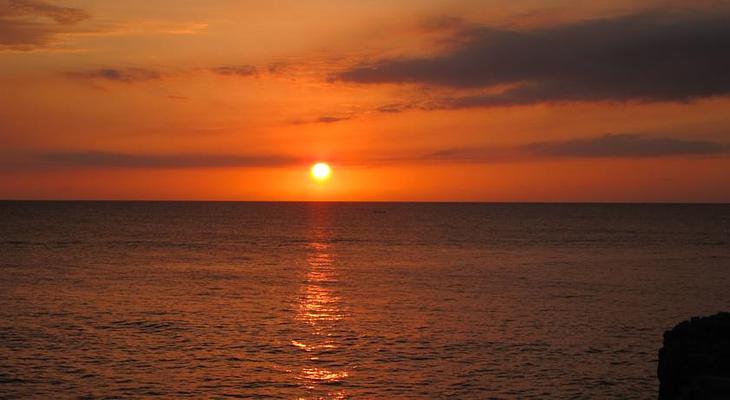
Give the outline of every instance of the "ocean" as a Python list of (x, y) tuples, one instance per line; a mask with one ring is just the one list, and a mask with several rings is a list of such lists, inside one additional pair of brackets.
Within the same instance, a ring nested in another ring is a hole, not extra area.
[(569, 399), (655, 399), (657, 391), (657, 353), (665, 330), (692, 316), (710, 314), (730, 308), (730, 205), (380, 203), (114, 202), (0, 202), (0, 398), (231, 398), (334, 399), (357, 398)]

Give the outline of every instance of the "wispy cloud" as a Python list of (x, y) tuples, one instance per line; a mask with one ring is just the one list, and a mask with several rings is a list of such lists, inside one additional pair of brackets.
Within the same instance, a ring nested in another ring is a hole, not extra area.
[(323, 123), (333, 123), (347, 120), (351, 119), (355, 116), (353, 115), (349, 115), (345, 116), (322, 116), (317, 119), (316, 122)]
[(58, 39), (59, 34), (70, 31), (70, 27), (90, 17), (84, 10), (77, 8), (60, 6), (39, 0), (0, 0), (0, 48), (5, 48), (13, 50), (33, 50), (49, 45)]
[(138, 154), (111, 152), (86, 151), (88, 152), (56, 152), (39, 154), (34, 157), (36, 161), (46, 165), (72, 167), (119, 168), (210, 168), (233, 167), (272, 167), (292, 165), (300, 161), (291, 157), (278, 155), (252, 154), (248, 155), (204, 154)]
[[(690, 101), (694, 99), (730, 94), (730, 29), (730, 14), (724, 8), (712, 12), (688, 11), (657, 11), (604, 19), (597, 19), (525, 31), (472, 26), (455, 30), (452, 37), (453, 45), (447, 52), (430, 57), (386, 59), (373, 63), (362, 64), (335, 74), (334, 80), (364, 84), (413, 84), (445, 88), (458, 91), (453, 97), (434, 100), (424, 108), (432, 109), (506, 106), (565, 101)], [(458, 90), (495, 88), (499, 86), (509, 87), (501, 93), (459, 95)], [(446, 20), (442, 25), (459, 27), (458, 22)]]
[(385, 113), (399, 113), (409, 109), (413, 107), (413, 105), (400, 103), (390, 103), (392, 104), (388, 104), (378, 107), (377, 110), (378, 112)]
[[(512, 146), (477, 146), (448, 148), (421, 154), (410, 152), (385, 156), (381, 155), (373, 157), (366, 154), (355, 154), (330, 161), (339, 165), (362, 166), (374, 166), (388, 164), (417, 163), (501, 163), (573, 158), (578, 159), (617, 158), (698, 157), (730, 157), (730, 144), (710, 141), (632, 134), (609, 134), (601, 136), (557, 141), (544, 141)], [(302, 166), (307, 160), (287, 155), (260, 153), (237, 154), (193, 153), (167, 153), (148, 154), (97, 151), (64, 151), (33, 153), (16, 152), (0, 156), (0, 169), (11, 170), (57, 168), (134, 169), (236, 168), (245, 168)]]
[(577, 139), (562, 141), (533, 143), (523, 146), (523, 149), (532, 154), (540, 156), (563, 157), (653, 157), (695, 155), (710, 155), (725, 154), (730, 151), (730, 147), (724, 144), (708, 141), (683, 139), (667, 137), (655, 137), (632, 134), (608, 134), (597, 138)]
[(78, 8), (58, 6), (47, 2), (36, 0), (5, 0), (0, 3), (0, 17), (16, 17), (39, 16), (46, 17), (52, 19), (58, 23), (63, 25), (74, 24), (90, 17), (86, 12)]
[(351, 120), (356, 118), (361, 115), (356, 111), (351, 111), (346, 113), (339, 113), (327, 114), (316, 117), (291, 120), (288, 122), (295, 125), (306, 124), (331, 124)]
[(716, 142), (667, 137), (632, 134), (607, 134), (597, 137), (581, 138), (559, 141), (548, 141), (528, 143), (524, 145), (508, 147), (471, 147), (446, 149), (424, 155), (423, 160), (435, 160), (461, 162), (487, 162), (520, 161), (538, 159), (563, 158), (640, 158), (682, 156), (707, 156), (730, 155), (730, 145)]
[(103, 68), (95, 70), (78, 72), (70, 72), (66, 75), (74, 79), (89, 80), (102, 80), (126, 83), (132, 83), (144, 81), (157, 80), (161, 79), (163, 76), (162, 72), (144, 68)]
[(225, 66), (220, 66), (212, 68), (211, 67), (211, 71), (217, 74), (229, 76), (238, 76), (243, 77), (256, 75), (258, 71), (256, 67), (252, 65), (227, 65)]

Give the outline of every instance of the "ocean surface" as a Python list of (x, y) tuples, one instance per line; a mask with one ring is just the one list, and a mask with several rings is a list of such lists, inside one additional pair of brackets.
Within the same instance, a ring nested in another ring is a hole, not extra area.
[(689, 317), (730, 309), (730, 205), (601, 205), (358, 203), (68, 202), (0, 202), (0, 398), (150, 398), (302, 398), (647, 399), (655, 399), (657, 355), (664, 330)]

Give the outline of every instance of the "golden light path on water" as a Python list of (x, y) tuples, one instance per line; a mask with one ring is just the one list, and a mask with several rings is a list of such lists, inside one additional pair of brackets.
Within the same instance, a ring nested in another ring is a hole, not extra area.
[[(317, 227), (313, 232), (313, 239), (308, 245), (311, 251), (307, 258), (306, 266), (308, 270), (300, 294), (296, 318), (308, 334), (306, 339), (292, 339), (290, 343), (302, 352), (302, 357), (306, 358), (305, 366), (298, 371), (297, 380), (303, 383), (308, 391), (313, 391), (321, 385), (329, 385), (334, 384), (348, 377), (349, 373), (343, 369), (321, 366), (326, 364), (321, 358), (337, 351), (338, 344), (331, 336), (338, 323), (347, 317), (341, 309), (341, 299), (333, 290), (332, 286), (338, 283), (338, 277), (326, 230)], [(345, 390), (330, 391), (325, 398), (332, 399), (338, 399), (345, 398)]]

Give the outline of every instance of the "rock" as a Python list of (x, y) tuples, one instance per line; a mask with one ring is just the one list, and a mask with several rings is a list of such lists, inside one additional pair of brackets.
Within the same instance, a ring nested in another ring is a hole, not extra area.
[(730, 313), (726, 312), (707, 317), (695, 317), (679, 324), (672, 329), (664, 333), (663, 346), (659, 351), (659, 359), (657, 373), (660, 382), (659, 393), (659, 400), (730, 400)]

